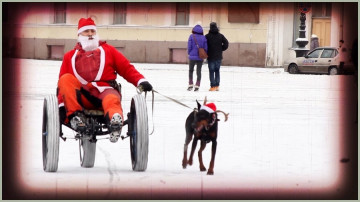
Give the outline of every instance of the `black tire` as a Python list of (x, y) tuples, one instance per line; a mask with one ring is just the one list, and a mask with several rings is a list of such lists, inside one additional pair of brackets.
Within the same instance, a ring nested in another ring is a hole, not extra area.
[(339, 71), (337, 67), (330, 67), (329, 70), (328, 74), (331, 75), (338, 75), (339, 73)]
[(145, 99), (142, 95), (138, 94), (133, 97), (131, 103), (130, 113), (129, 120), (130, 144), (130, 148), (132, 164), (132, 169), (135, 171), (145, 171), (147, 167), (148, 157), (148, 148), (149, 140), (148, 125), (148, 121), (147, 108)]
[(58, 168), (59, 152), (60, 126), (61, 127), (59, 115), (59, 111), (57, 97), (54, 95), (49, 95), (44, 98), (43, 111), (42, 139), (43, 166), (43, 170), (46, 172), (56, 172)]
[(79, 143), (80, 157), (80, 161), (81, 167), (87, 168), (91, 168), (94, 167), (96, 150), (96, 141), (90, 141), (89, 137), (85, 136), (85, 137), (80, 138)]
[(296, 64), (290, 64), (288, 68), (289, 73), (292, 74), (297, 74), (298, 72), (298, 68)]

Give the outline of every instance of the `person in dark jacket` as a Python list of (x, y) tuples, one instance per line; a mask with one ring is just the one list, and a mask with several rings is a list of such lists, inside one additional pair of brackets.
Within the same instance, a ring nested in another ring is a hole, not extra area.
[(210, 28), (209, 33), (205, 36), (207, 40), (208, 48), (208, 59), (207, 57), (210, 77), (210, 85), (211, 87), (209, 91), (219, 91), (220, 79), (220, 66), (223, 58), (222, 53), (227, 49), (229, 45), (228, 41), (223, 34), (220, 33), (216, 23), (215, 22), (211, 22), (210, 24)]
[(203, 62), (203, 59), (200, 58), (198, 48), (204, 48), (207, 53), (207, 41), (204, 35), (203, 34), (203, 29), (200, 25), (196, 25), (192, 30), (192, 34), (189, 37), (188, 42), (188, 46), (189, 66), (189, 85), (187, 90), (190, 91), (193, 89), (193, 74), (195, 63), (197, 67), (196, 71), (197, 75), (197, 80), (196, 82), (194, 91), (198, 91), (200, 86), (201, 78), (201, 70)]

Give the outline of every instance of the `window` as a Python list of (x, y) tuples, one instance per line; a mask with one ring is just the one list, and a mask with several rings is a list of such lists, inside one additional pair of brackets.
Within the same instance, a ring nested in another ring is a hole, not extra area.
[(319, 50), (316, 50), (312, 52), (309, 54), (308, 53), (308, 58), (318, 58), (320, 54), (323, 50), (321, 49), (317, 49)]
[(64, 46), (62, 45), (48, 45), (48, 59), (62, 59), (62, 58), (64, 54)]
[(54, 3), (54, 22), (55, 24), (60, 23), (66, 23), (66, 3)]
[(228, 3), (228, 22), (233, 23), (259, 23), (259, 3), (235, 2), (237, 3)]
[(126, 3), (114, 3), (114, 19), (113, 24), (126, 24), (127, 5)]
[(331, 17), (331, 12), (332, 8), (331, 3), (323, 3), (317, 2), (319, 3), (312, 3), (312, 17)]
[(321, 57), (322, 58), (331, 58), (335, 56), (335, 51), (330, 49), (325, 49), (322, 54)]
[(121, 53), (124, 53), (125, 51), (125, 47), (115, 47), (115, 49)]
[(189, 3), (176, 3), (176, 25), (189, 25)]
[(187, 60), (188, 57), (187, 56), (187, 49), (183, 48), (171, 48), (170, 51), (170, 62), (173, 63), (185, 63), (189, 62)]

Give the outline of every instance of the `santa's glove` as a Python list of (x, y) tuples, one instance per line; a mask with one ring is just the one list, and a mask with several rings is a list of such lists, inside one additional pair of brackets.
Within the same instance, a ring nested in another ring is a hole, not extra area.
[(153, 88), (151, 84), (147, 81), (143, 81), (145, 82), (141, 82), (139, 85), (139, 88), (143, 90), (144, 91), (151, 91)]

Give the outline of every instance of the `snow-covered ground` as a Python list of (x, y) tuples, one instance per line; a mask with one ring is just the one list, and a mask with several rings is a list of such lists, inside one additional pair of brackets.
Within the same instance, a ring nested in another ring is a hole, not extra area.
[[(21, 105), (20, 112), (20, 157), (19, 174), (24, 188), (29, 190), (34, 194), (26, 197), (58, 199), (72, 198), (89, 199), (245, 199), (271, 198), (310, 199), (318, 197), (331, 197), (344, 190), (343, 173), (358, 160), (351, 159), (349, 163), (341, 163), (340, 159), (349, 159), (353, 154), (342, 146), (350, 140), (343, 138), (352, 134), (344, 134), (344, 127), (357, 127), (354, 114), (350, 114), (351, 124), (343, 125), (344, 116), (342, 105), (345, 103), (355, 109), (356, 100), (344, 101), (343, 93), (353, 92), (354, 86), (353, 76), (303, 75), (291, 75), (278, 68), (222, 67), (220, 92), (209, 92), (209, 81), (207, 63), (203, 66), (200, 92), (187, 92), (188, 65), (179, 64), (133, 64), (150, 81), (156, 91), (180, 101), (189, 106), (196, 108), (196, 100), (203, 101), (206, 95), (209, 102), (214, 102), (220, 110), (230, 113), (228, 122), (224, 122), (224, 116), (220, 114), (218, 145), (213, 176), (209, 176), (204, 172), (200, 172), (196, 153), (193, 166), (183, 169), (181, 165), (185, 138), (185, 120), (191, 110), (175, 103), (159, 94), (155, 94), (155, 106), (152, 118), (150, 93), (147, 98), (150, 132), (154, 124), (155, 132), (149, 139), (149, 160), (146, 172), (134, 172), (131, 168), (129, 138), (112, 144), (109, 140), (101, 140), (97, 142), (96, 158), (94, 168), (80, 168), (78, 141), (69, 139), (60, 143), (60, 155), (58, 171), (54, 173), (45, 173), (42, 168), (42, 154), (41, 137), (43, 96), (55, 93), (61, 61), (27, 60), (15, 60), (21, 64), (20, 101)], [(117, 78), (122, 84), (124, 114), (128, 113), (131, 98), (136, 94), (136, 89), (121, 78)], [(203, 153), (205, 167), (209, 166), (211, 146), (209, 143)], [(75, 134), (64, 126), (65, 136), (71, 137)], [(127, 132), (127, 126), (123, 131)]]

